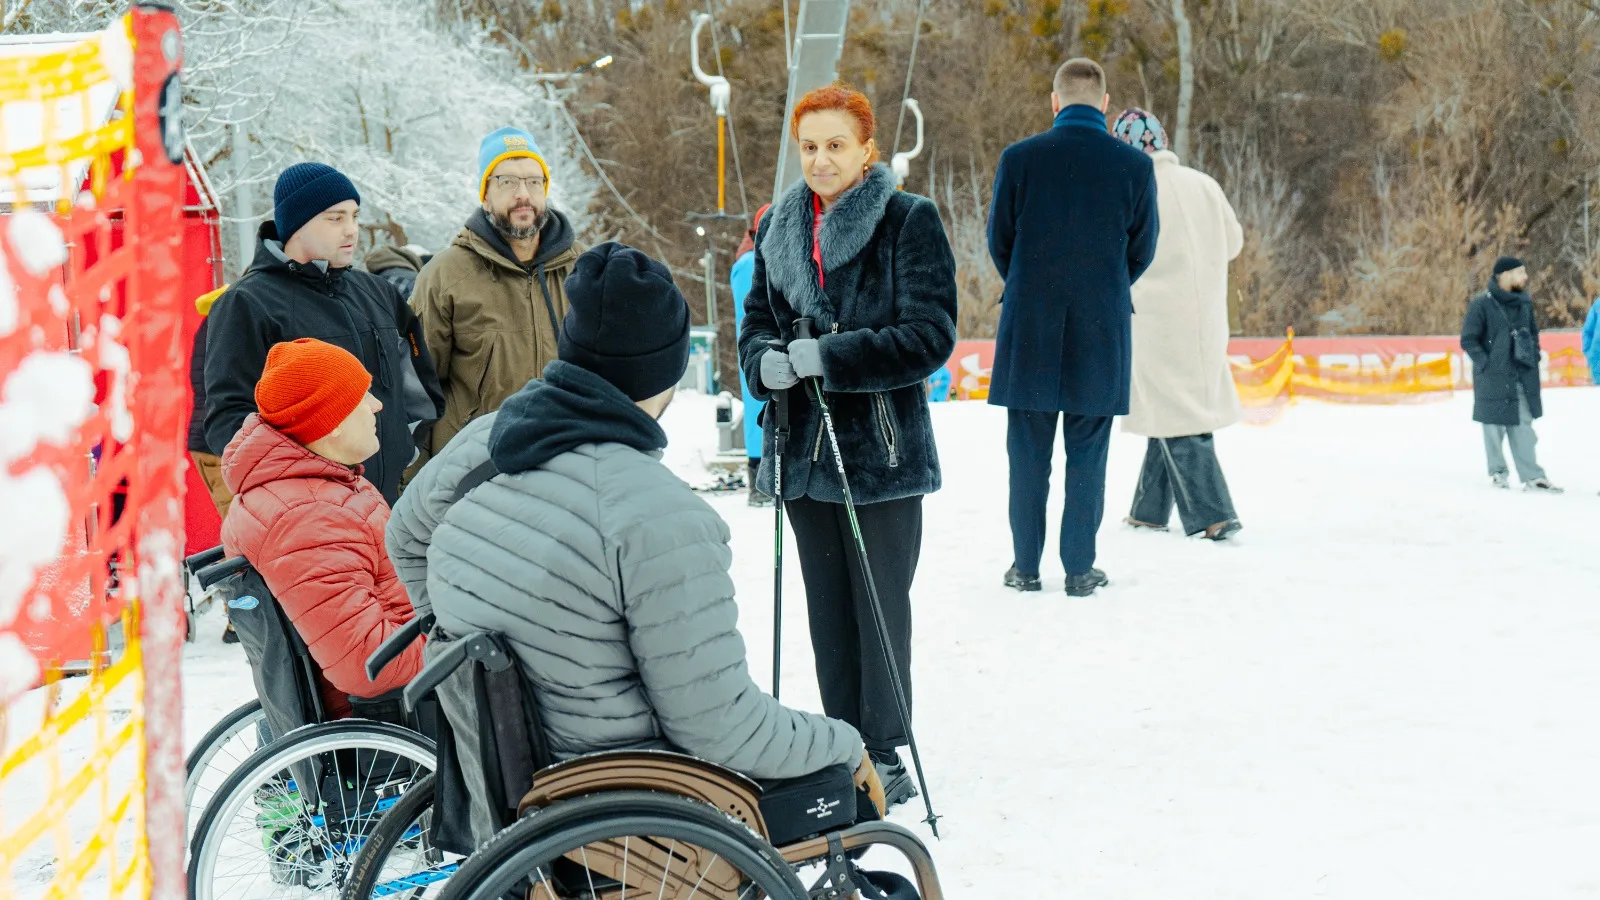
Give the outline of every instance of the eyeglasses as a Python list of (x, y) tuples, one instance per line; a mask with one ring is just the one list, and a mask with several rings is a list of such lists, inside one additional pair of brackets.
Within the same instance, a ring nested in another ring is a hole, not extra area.
[(503, 192), (514, 192), (520, 187), (526, 187), (530, 193), (543, 191), (545, 182), (542, 176), (520, 177), (505, 175), (495, 175), (490, 178), (490, 183), (497, 189)]

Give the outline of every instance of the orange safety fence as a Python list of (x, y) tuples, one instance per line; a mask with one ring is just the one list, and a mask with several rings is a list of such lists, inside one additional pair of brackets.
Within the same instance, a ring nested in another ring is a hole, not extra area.
[(103, 33), (11, 42), (0, 47), (0, 897), (182, 897), (184, 820), (179, 663), (184, 632), (180, 578), (183, 437), (187, 384), (182, 348), (179, 242), (182, 199), (181, 40), (175, 15), (156, 4), (140, 4)]
[[(1237, 338), (1230, 341), (1229, 351), (1233, 376), (1248, 422), (1272, 422), (1285, 407), (1304, 399), (1339, 403), (1396, 404), (1445, 399), (1455, 391), (1471, 389), (1471, 367), (1456, 336), (1354, 336), (1299, 338), (1289, 329), (1285, 339)], [(1546, 387), (1586, 385), (1594, 383), (1575, 331), (1541, 332), (1543, 355), (1540, 378)], [(959, 340), (949, 365), (955, 399), (987, 399), (995, 343), (991, 340)]]

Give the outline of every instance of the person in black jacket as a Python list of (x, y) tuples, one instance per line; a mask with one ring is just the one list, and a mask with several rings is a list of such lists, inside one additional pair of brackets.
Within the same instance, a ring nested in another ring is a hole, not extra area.
[(224, 285), (195, 299), (195, 305), (202, 318), (194, 336), (191, 352), (189, 375), (192, 392), (192, 408), (187, 441), (187, 447), (198, 474), (204, 483), (220, 518), (225, 518), (233, 497), (222, 479), (220, 458), (211, 452), (205, 433), (206, 398), (204, 376), (208, 330), (207, 325), (209, 312), (216, 300), (230, 287)]
[[(792, 428), (783, 459), (783, 497), (795, 535), (805, 582), (812, 644), (825, 712), (858, 728), (874, 758), (891, 805), (915, 795), (896, 749), (907, 741), (846, 514), (842, 489), (820, 413), (800, 379), (819, 379), (831, 413), (902, 683), (910, 693), (911, 586), (920, 552), (923, 496), (940, 488), (941, 478), (924, 381), (950, 358), (956, 339), (957, 294), (953, 256), (936, 208), (927, 198), (896, 190), (894, 176), (876, 160), (871, 107), (865, 96), (839, 85), (813, 91), (798, 102), (791, 125), (805, 176), (774, 203), (759, 227), (752, 279), (739, 332), (740, 363), (753, 396), (762, 401), (781, 391)], [(773, 483), (776, 431), (765, 428), (758, 488), (776, 497)], [(802, 316), (814, 320), (817, 338), (796, 340), (794, 322)], [(768, 345), (787, 340), (786, 352)]]
[(1021, 591), (1040, 591), (1040, 563), (1044, 548), (1046, 506), (1057, 420), (1061, 420), (1066, 453), (1065, 500), (1059, 546), (1069, 596), (1087, 596), (1109, 581), (1096, 567), (1096, 535), (1103, 516), (1106, 466), (1113, 418), (1129, 413), (1133, 312), (1130, 288), (1154, 259), (1159, 229), (1155, 171), (1150, 157), (1109, 135), (1105, 115), (1109, 102), (1102, 68), (1090, 59), (1073, 59), (1056, 71), (1051, 99), (1054, 127), (1011, 145), (1002, 153), (995, 180), (988, 227), (989, 252), (1005, 284), (988, 403), (1008, 408), (1009, 509), (1014, 555), (1003, 584)]
[(1530, 278), (1521, 260), (1507, 256), (1496, 261), (1487, 291), (1472, 299), (1464, 320), (1460, 344), (1473, 363), (1474, 420), (1483, 425), (1489, 474), (1495, 487), (1509, 488), (1509, 473), (1502, 446), (1509, 441), (1517, 473), (1525, 489), (1556, 493), (1562, 492), (1546, 476), (1536, 459), (1537, 437), (1531, 423), (1542, 416), (1539, 331), (1527, 287)]
[(418, 454), (414, 432), (438, 418), (444, 400), (415, 316), (394, 286), (377, 276), (352, 268), (358, 232), (359, 195), (349, 179), (326, 164), (302, 163), (284, 170), (275, 187), (274, 217), (260, 227), (255, 255), (249, 269), (214, 305), (209, 317), (205, 365), (206, 443), (219, 458), (255, 408), (254, 392), (271, 346), (303, 337), (317, 338), (353, 353), (373, 377), (372, 393), (384, 406), (378, 417), (380, 450), (364, 464), (364, 474), (391, 504), (397, 499), (403, 470)]

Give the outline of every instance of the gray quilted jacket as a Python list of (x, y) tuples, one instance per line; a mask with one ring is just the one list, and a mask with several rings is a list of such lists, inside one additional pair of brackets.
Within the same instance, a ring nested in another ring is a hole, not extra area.
[[(551, 750), (560, 758), (619, 748), (674, 748), (759, 778), (793, 778), (837, 763), (855, 764), (863, 754), (860, 736), (844, 722), (786, 708), (756, 687), (748, 672), (734, 597), (727, 523), (658, 460), (665, 433), (617, 389), (588, 371), (557, 361), (494, 414), (473, 421), (414, 478), (392, 513), (387, 537), (390, 554), (419, 611), (431, 605), (441, 627), (455, 634), (487, 629), (505, 635), (536, 686)], [(501, 473), (450, 506), (457, 482), (492, 454)]]

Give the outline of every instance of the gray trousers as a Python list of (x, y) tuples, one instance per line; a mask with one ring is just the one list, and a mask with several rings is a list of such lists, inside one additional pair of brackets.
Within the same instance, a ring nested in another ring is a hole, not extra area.
[(1503, 451), (1503, 444), (1509, 442), (1519, 480), (1525, 484), (1545, 477), (1545, 472), (1538, 463), (1536, 456), (1537, 436), (1532, 426), (1533, 420), (1525, 395), (1519, 387), (1518, 391), (1519, 409), (1519, 425), (1509, 426), (1484, 424), (1483, 428), (1489, 475), (1494, 476), (1505, 476), (1509, 474)]
[(1166, 526), (1175, 505), (1186, 535), (1197, 535), (1213, 525), (1237, 519), (1227, 484), (1215, 453), (1213, 435), (1204, 434), (1184, 437), (1148, 439), (1147, 453), (1137, 486), (1131, 513), (1131, 519), (1151, 525)]

